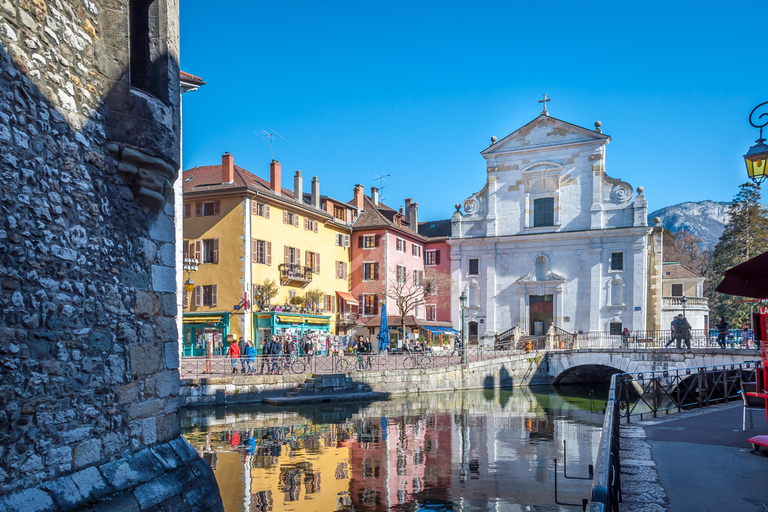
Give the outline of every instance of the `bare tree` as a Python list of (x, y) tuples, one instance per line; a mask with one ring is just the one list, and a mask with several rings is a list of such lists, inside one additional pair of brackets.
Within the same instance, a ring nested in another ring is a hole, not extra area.
[(388, 274), (390, 276), (386, 283), (381, 282), (377, 285), (370, 286), (372, 290), (393, 300), (398, 309), (400, 318), (400, 325), (404, 336), (405, 334), (405, 325), (407, 316), (415, 313), (416, 308), (428, 303), (443, 306), (450, 296), (451, 282), (450, 276), (440, 272), (428, 266), (424, 271), (418, 270), (408, 270), (403, 266), (396, 266), (391, 268)]

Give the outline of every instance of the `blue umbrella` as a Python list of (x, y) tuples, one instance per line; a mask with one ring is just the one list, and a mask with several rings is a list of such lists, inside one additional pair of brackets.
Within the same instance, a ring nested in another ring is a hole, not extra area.
[(385, 351), (390, 345), (389, 328), (388, 324), (386, 308), (386, 304), (382, 304), (380, 329), (378, 334), (379, 346), (379, 351)]

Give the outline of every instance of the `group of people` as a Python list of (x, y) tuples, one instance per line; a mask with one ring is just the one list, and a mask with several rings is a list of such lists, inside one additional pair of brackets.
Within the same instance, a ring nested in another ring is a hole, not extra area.
[[(715, 326), (717, 328), (718, 332), (717, 342), (721, 349), (725, 349), (728, 342), (734, 340), (729, 329), (729, 323), (722, 316), (718, 316), (718, 321)], [(749, 349), (750, 329), (746, 325), (743, 329), (743, 333), (742, 337), (745, 347)], [(753, 339), (757, 349), (761, 349), (761, 341), (757, 339)]]
[(686, 318), (682, 314), (678, 314), (678, 316), (673, 319), (671, 323), (671, 337), (669, 341), (665, 346), (668, 347), (675, 342), (677, 350), (681, 348), (681, 341), (689, 350), (691, 347), (691, 333), (692, 327)]
[[(238, 371), (245, 373), (254, 373), (254, 369), (253, 364), (256, 358), (257, 352), (251, 341), (247, 341), (242, 337), (237, 341), (233, 341), (229, 347), (226, 355), (231, 358), (232, 369), (232, 373), (238, 373)], [(242, 368), (238, 370), (237, 365), (239, 359)]]

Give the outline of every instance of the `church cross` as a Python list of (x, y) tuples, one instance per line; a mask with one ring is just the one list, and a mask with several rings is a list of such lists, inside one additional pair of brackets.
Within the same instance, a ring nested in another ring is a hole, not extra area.
[(538, 102), (543, 104), (543, 109), (541, 113), (541, 114), (549, 116), (548, 111), (546, 105), (547, 102), (551, 101), (551, 98), (547, 98), (546, 93), (545, 95), (544, 93), (543, 98), (544, 99), (538, 100)]

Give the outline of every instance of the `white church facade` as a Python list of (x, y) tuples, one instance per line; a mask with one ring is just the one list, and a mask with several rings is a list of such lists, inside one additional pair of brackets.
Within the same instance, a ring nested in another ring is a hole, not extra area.
[(661, 283), (661, 227), (648, 227), (646, 200), (641, 186), (636, 191), (626, 182), (609, 177), (605, 168), (606, 145), (612, 140), (601, 131), (599, 121), (593, 131), (550, 117), (546, 107), (539, 117), (487, 148), (481, 153), (486, 161), (487, 180), (484, 188), (468, 197), (452, 216), (452, 234), (449, 240), (452, 280), (459, 286), (452, 299), (452, 316), (460, 326), (461, 310), (457, 296), (462, 292), (468, 297), (465, 322), (470, 343), (492, 344), (495, 335), (519, 325), (523, 334), (545, 334), (552, 324), (571, 332), (620, 332), (625, 328), (635, 331), (659, 328)]

